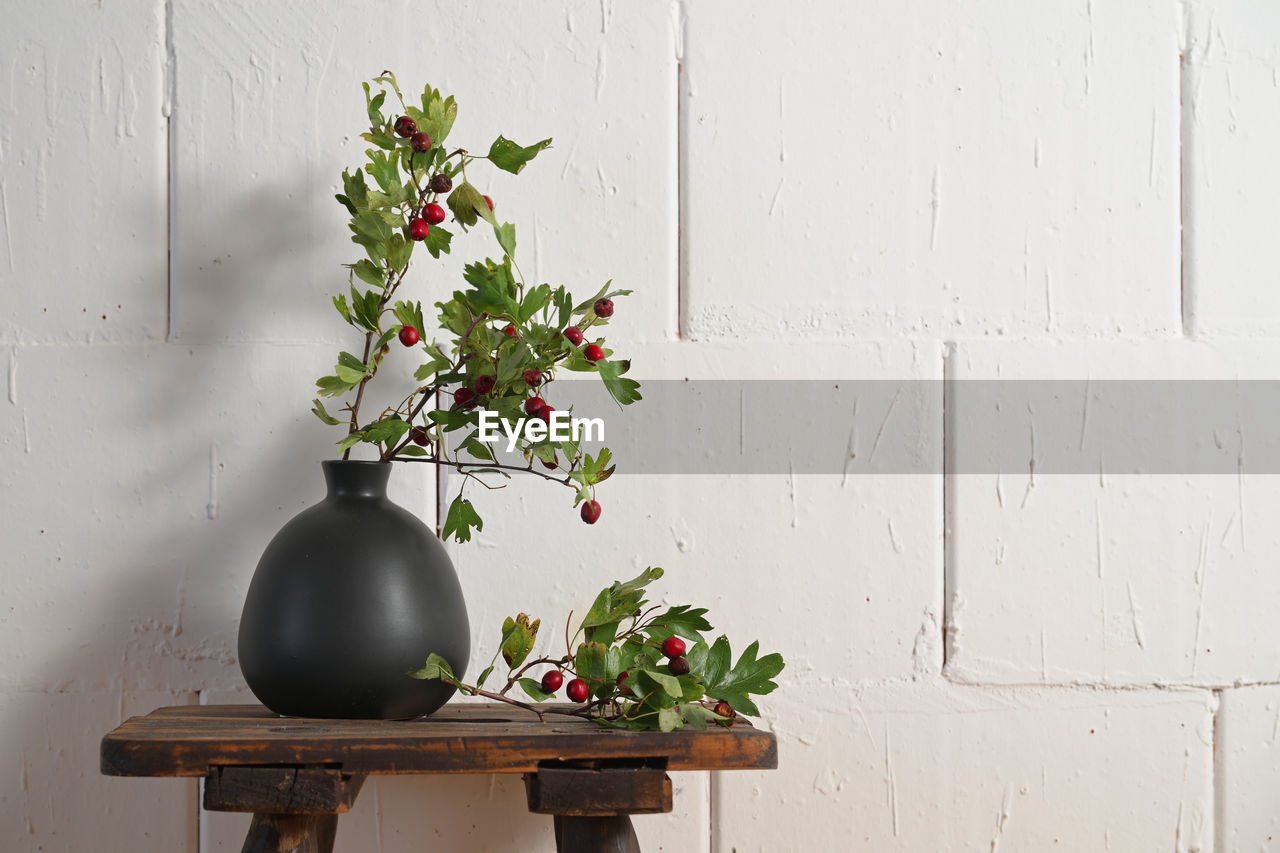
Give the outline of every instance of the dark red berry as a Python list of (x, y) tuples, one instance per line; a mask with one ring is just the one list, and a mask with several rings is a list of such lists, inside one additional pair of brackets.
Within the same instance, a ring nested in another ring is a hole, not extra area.
[(469, 388), (463, 387), (454, 391), (453, 394), (455, 405), (466, 408), (474, 403), (475, 393)]
[(581, 329), (576, 326), (570, 326), (564, 330), (563, 334), (573, 345), (580, 345), (583, 340), (583, 333)]
[(529, 386), (535, 388), (541, 385), (544, 378), (540, 370), (531, 368), (523, 371), (522, 377)]
[(672, 636), (664, 640), (661, 646), (661, 651), (663, 655), (669, 658), (677, 658), (683, 656), (687, 649), (686, 643), (679, 637)]
[(413, 346), (419, 342), (420, 338), (418, 330), (413, 326), (403, 326), (399, 332), (399, 339), (402, 344), (407, 347)]
[(588, 524), (594, 524), (599, 520), (601, 513), (601, 507), (598, 501), (590, 500), (583, 503), (580, 513), (582, 520)]
[(553, 459), (549, 461), (547, 460), (540, 460), (544, 466), (549, 469), (554, 469), (558, 468), (558, 463), (557, 459), (553, 455)]
[(545, 673), (542, 678), (541, 684), (541, 688), (544, 693), (552, 694), (558, 691), (562, 685), (564, 680), (561, 671), (553, 669)]
[(687, 674), (690, 670), (690, 665), (685, 657), (675, 657), (670, 660), (668, 664), (668, 669), (671, 674), (677, 676), (681, 676)]
[(624, 670), (617, 675), (616, 683), (619, 689), (619, 694), (626, 696), (635, 696), (634, 691), (625, 683), (628, 676), (628, 672)]
[(493, 390), (495, 383), (494, 377), (489, 375), (479, 375), (474, 382), (474, 389), (477, 394), (484, 395), (489, 393)]
[(439, 204), (433, 203), (429, 203), (424, 208), (423, 215), (428, 224), (435, 225), (444, 221), (446, 217), (445, 211)]
[(593, 306), (594, 313), (599, 317), (604, 318), (608, 318), (612, 316), (614, 312), (614, 305), (611, 299), (605, 298), (601, 298), (596, 300)]
[(427, 152), (432, 146), (432, 139), (424, 132), (420, 131), (412, 134), (411, 141), (412, 148), (416, 151), (421, 152)]
[(714, 708), (714, 713), (722, 717), (726, 717), (731, 719), (736, 717), (737, 715), (736, 711), (725, 701), (719, 701)]
[(417, 131), (417, 126), (415, 121), (407, 116), (401, 116), (395, 121), (394, 128), (399, 136), (407, 138), (413, 136)]
[(513, 324), (508, 324), (503, 330), (504, 334), (510, 337), (516, 337), (516, 330)]
[(491, 197), (485, 194), (483, 197), (489, 208), (492, 212), (494, 209), (494, 203)]
[(449, 175), (442, 173), (438, 173), (430, 178), (429, 187), (431, 191), (440, 194), (449, 192), (452, 188), (453, 182)]
[(603, 350), (598, 344), (591, 344), (584, 348), (583, 353), (586, 359), (593, 362), (603, 359), (605, 355)]
[(524, 408), (525, 413), (529, 415), (533, 415), (546, 406), (546, 402), (539, 396), (532, 396), (525, 401)]
[(414, 443), (420, 446), (425, 446), (429, 444), (429, 434), (427, 429), (423, 427), (414, 427), (411, 433), (411, 438)]
[(589, 688), (586, 682), (581, 679), (576, 678), (569, 682), (566, 692), (567, 697), (571, 702), (578, 703), (583, 703), (587, 701), (589, 694)]
[(551, 424), (553, 414), (556, 410), (551, 405), (544, 405), (535, 412), (534, 416), (539, 418), (549, 425)]
[(430, 226), (428, 222), (421, 218), (414, 218), (409, 225), (409, 234), (410, 238), (416, 241), (420, 241), (425, 240), (430, 230)]

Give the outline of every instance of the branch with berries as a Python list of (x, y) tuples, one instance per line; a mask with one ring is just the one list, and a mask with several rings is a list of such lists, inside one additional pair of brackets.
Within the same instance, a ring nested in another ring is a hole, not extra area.
[[(366, 256), (349, 265), (349, 292), (333, 297), (334, 307), (346, 323), (364, 334), (363, 356), (341, 351), (332, 373), (317, 380), (319, 397), (355, 397), (331, 415), (318, 396), (312, 411), (321, 421), (347, 430), (337, 445), (345, 460), (357, 444), (373, 445), (380, 460), (420, 462), (453, 468), (465, 476), (450, 506), (442, 534), (466, 542), (484, 523), (464, 493), (471, 482), (495, 489), (485, 478), (526, 472), (573, 489), (582, 520), (593, 525), (602, 514), (594, 489), (615, 471), (607, 447), (594, 457), (550, 427), (564, 422), (547, 400), (550, 385), (561, 370), (596, 373), (620, 407), (640, 400), (639, 383), (626, 376), (630, 361), (616, 358), (600, 333), (614, 314), (614, 298), (630, 294), (607, 283), (591, 298), (578, 303), (564, 285), (528, 284), (515, 260), (515, 226), (497, 219), (494, 201), (467, 180), (467, 167), (479, 160), (514, 175), (551, 144), (550, 138), (525, 147), (499, 135), (485, 156), (443, 145), (458, 115), (456, 101), (427, 85), (417, 106), (406, 103), (393, 74), (386, 72), (364, 88), (370, 129), (361, 136), (373, 145), (361, 170), (342, 172), (343, 192), (335, 197), (349, 212), (352, 241), (362, 247)], [(445, 228), (446, 205), (463, 233), (483, 220), (491, 227), (502, 257), (469, 263), (462, 272), (465, 286), (434, 306), (443, 341), (426, 342), (422, 303), (399, 297), (415, 251), (423, 247), (435, 260), (451, 252), (453, 233)], [(366, 389), (392, 352), (394, 341), (419, 359), (413, 375), (419, 386), (398, 404), (364, 420), (360, 412)], [(479, 414), (484, 409), (516, 425), (522, 465), (501, 463), (479, 435)], [(383, 114), (389, 86), (401, 109), (394, 119)], [(543, 421), (544, 429), (525, 429), (530, 420)]]
[[(531, 659), (541, 621), (522, 614), (505, 620), (499, 650), (473, 685), (460, 681), (445, 658), (431, 653), (422, 668), (408, 673), (412, 678), (445, 680), (464, 694), (486, 697), (527, 709), (543, 719), (547, 713), (585, 717), (607, 726), (632, 730), (655, 729), (670, 731), (688, 725), (702, 730), (710, 723), (731, 726), (738, 715), (760, 714), (751, 696), (770, 693), (778, 686), (773, 680), (786, 665), (778, 652), (758, 657), (759, 642), (750, 643), (734, 664), (729, 641), (724, 635), (709, 644), (702, 635), (712, 630), (704, 608), (646, 606), (645, 588), (664, 573), (654, 566), (627, 582), (616, 582), (599, 593), (572, 635), (567, 620), (564, 637), (566, 651), (561, 657), (541, 656)], [(505, 684), (498, 690), (484, 689), (500, 654), (508, 670)], [(571, 707), (544, 705), (563, 688)], [(532, 702), (510, 696), (517, 686)]]

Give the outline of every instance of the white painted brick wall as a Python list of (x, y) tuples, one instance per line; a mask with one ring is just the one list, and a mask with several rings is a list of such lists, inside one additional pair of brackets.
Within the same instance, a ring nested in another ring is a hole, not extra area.
[[(4, 560), (0, 626), (0, 832), (5, 850), (238, 849), (246, 818), (199, 812), (196, 784), (100, 777), (96, 743), (121, 718), (163, 704), (245, 700), (233, 648), (241, 603), (261, 547), (287, 518), (316, 499), (331, 436), (309, 416), (310, 381), (330, 364), (343, 331), (325, 306), (353, 252), (332, 194), (342, 167), (358, 161), (359, 81), (389, 66), (410, 86), (428, 81), (459, 96), (458, 139), (557, 139), (518, 180), (498, 175), (488, 189), (520, 231), (526, 273), (586, 290), (608, 277), (637, 292), (619, 308), (640, 379), (1272, 379), (1280, 370), (1280, 303), (1270, 256), (1280, 148), (1280, 13), (1270, 0), (875, 4), (737, 2), (378, 4), (162, 0), (72, 4), (9, 4), (0, 38), (0, 358), (8, 378), (0, 409)], [(778, 771), (681, 775), (673, 815), (636, 818), (646, 851), (1275, 850), (1280, 684), (1275, 478), (1261, 475), (899, 474), (627, 476), (624, 459), (600, 526), (589, 528), (533, 482), (490, 496), (484, 534), (453, 552), (470, 605), (478, 658), (503, 615), (529, 608), (554, 623), (594, 588), (651, 563), (666, 566), (665, 599), (708, 604), (719, 628), (784, 652), (783, 689), (761, 703), (781, 749)], [(340, 826), (339, 850), (552, 850), (549, 821), (526, 814), (517, 779), (376, 779)], [(436, 515), (434, 475), (422, 465), (397, 471), (395, 497), (430, 520)], [(425, 303), (451, 288), (447, 271), (418, 282)], [(940, 418), (921, 433), (939, 455), (950, 439)]]

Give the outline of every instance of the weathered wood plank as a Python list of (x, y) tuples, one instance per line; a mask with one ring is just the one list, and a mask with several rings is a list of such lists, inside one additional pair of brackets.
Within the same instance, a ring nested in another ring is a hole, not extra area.
[(640, 853), (639, 843), (630, 820), (627, 816), (599, 817), (584, 817), (556, 816), (554, 820), (557, 853)]
[(557, 766), (543, 766), (535, 773), (525, 775), (528, 808), (533, 813), (573, 816), (602, 816), (669, 813), (673, 806), (671, 778), (659, 767), (619, 767), (594, 769)]
[(203, 804), (206, 810), (286, 814), (335, 814), (349, 811), (364, 782), (365, 776), (344, 774), (337, 769), (273, 767), (231, 767), (212, 768), (205, 780)]
[(553, 760), (664, 759), (669, 770), (760, 769), (777, 767), (776, 741), (772, 735), (743, 724), (700, 732), (626, 732), (609, 730), (579, 718), (557, 716), (540, 723), (534, 715), (513, 714), (502, 705), (471, 703), (449, 706), (431, 717), (404, 722), (281, 718), (257, 706), (191, 706), (168, 708), (129, 720), (104, 737), (101, 747), (102, 773), (123, 776), (203, 776), (217, 766), (290, 765), (319, 765), (349, 773), (523, 773), (535, 771), (540, 763)]
[(255, 814), (251, 822), (242, 853), (332, 853), (336, 833), (337, 815), (293, 815)]

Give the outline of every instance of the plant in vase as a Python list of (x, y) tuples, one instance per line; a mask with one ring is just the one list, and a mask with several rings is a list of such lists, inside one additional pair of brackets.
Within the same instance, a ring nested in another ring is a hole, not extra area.
[[(630, 361), (617, 359), (602, 333), (615, 312), (613, 298), (629, 294), (608, 284), (578, 303), (566, 287), (527, 282), (515, 260), (516, 229), (496, 216), (497, 205), (468, 179), (480, 161), (514, 175), (551, 144), (550, 138), (525, 147), (499, 136), (484, 155), (445, 145), (457, 114), (456, 102), (428, 85), (416, 105), (406, 102), (394, 76), (387, 72), (364, 86), (370, 130), (361, 136), (371, 144), (363, 169), (343, 172), (339, 201), (350, 215), (351, 238), (365, 255), (349, 265), (349, 287), (332, 300), (340, 317), (363, 336), (362, 354), (342, 351), (331, 374), (319, 378), (313, 412), (324, 423), (342, 427), (341, 459), (323, 463), (329, 496), (290, 521), (270, 543), (250, 583), (238, 640), (242, 672), (256, 696), (273, 711), (296, 716), (400, 718), (430, 714), (454, 693), (452, 683), (407, 680), (403, 673), (432, 649), (461, 676), (470, 653), (469, 625), (457, 577), (440, 541), (419, 519), (386, 499), (386, 485), (394, 460), (446, 466), (464, 475), (446, 515), (441, 535), (465, 542), (484, 524), (464, 489), (489, 477), (528, 474), (571, 488), (582, 520), (593, 525), (603, 515), (595, 488), (615, 471), (610, 451), (586, 454), (575, 436), (563, 434), (567, 414), (551, 405), (553, 384), (560, 370), (596, 373), (620, 406), (640, 400), (639, 384), (626, 376)], [(440, 258), (454, 248), (445, 206), (462, 232), (485, 222), (501, 257), (466, 264), (463, 287), (435, 305), (438, 334), (429, 341), (422, 304), (405, 293), (413, 257)], [(407, 355), (417, 386), (405, 398), (370, 415), (362, 409), (371, 380)], [(514, 446), (520, 462), (500, 461), (478, 433), (482, 410), (511, 423), (524, 423)], [(378, 461), (350, 461), (351, 449), (364, 444), (375, 450)], [(340, 407), (324, 405), (320, 396), (345, 400)], [(383, 113), (390, 93), (400, 109)]]

